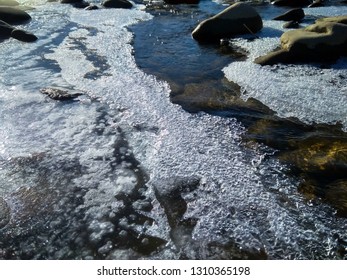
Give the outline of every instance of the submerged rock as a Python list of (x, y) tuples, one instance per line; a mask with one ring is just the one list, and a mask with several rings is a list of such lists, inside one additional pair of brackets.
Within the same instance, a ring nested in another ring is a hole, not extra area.
[(3, 6), (4, 7), (0, 7), (0, 20), (7, 22), (5, 23), (14, 24), (21, 24), (31, 20), (31, 18), (29, 14), (24, 11), (21, 10), (16, 8)]
[(329, 18), (318, 20), (314, 24), (302, 29), (287, 31), (281, 37), (281, 50), (269, 53), (256, 59), (255, 62), (261, 65), (270, 65), (278, 63), (312, 62), (323, 61), (331, 61), (335, 60), (341, 56), (347, 55), (347, 23), (347, 16), (343, 16), (339, 17)]
[(10, 209), (6, 201), (1, 197), (0, 198), (0, 229), (7, 225), (9, 223), (11, 215)]
[(299, 171), (326, 179), (330, 177), (337, 178), (343, 178), (347, 172), (347, 141), (338, 140), (334, 141), (330, 138), (325, 139), (320, 137), (305, 140), (297, 143), (297, 149), (283, 153), (279, 156), (280, 160), (290, 164)]
[(305, 14), (302, 8), (296, 8), (298, 9), (293, 9), (285, 13), (274, 18), (273, 20), (291, 21), (301, 21), (305, 16)]
[(106, 8), (116, 8), (131, 9), (133, 7), (132, 3), (126, 0), (106, 0), (101, 4)]
[(262, 29), (263, 25), (262, 19), (256, 10), (252, 7), (244, 3), (236, 3), (218, 14), (210, 18), (203, 21), (196, 27), (192, 33), (194, 39), (200, 42), (211, 42), (219, 40), (223, 38), (230, 37), (237, 35), (244, 34), (251, 34), (256, 33)]
[(50, 98), (54, 100), (64, 101), (68, 100), (72, 100), (84, 94), (84, 93), (76, 91), (71, 91), (67, 89), (61, 88), (56, 88), (50, 87), (48, 88), (44, 88), (40, 89), (40, 92), (46, 95)]

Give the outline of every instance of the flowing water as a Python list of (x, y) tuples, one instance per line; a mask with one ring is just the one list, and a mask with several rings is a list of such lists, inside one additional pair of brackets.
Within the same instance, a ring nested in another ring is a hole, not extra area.
[[(251, 58), (272, 48), (281, 28), (267, 20), (260, 40), (239, 39), (234, 42), (235, 48), (222, 49), (211, 46), (199, 46), (188, 36), (197, 21), (222, 9), (219, 4), (204, 1), (199, 5), (152, 11), (152, 15), (140, 4), (130, 10), (103, 9), (86, 11), (57, 3), (30, 3), (36, 9), (29, 11), (34, 20), (22, 27), (39, 36), (37, 43), (25, 44), (11, 39), (1, 43), (0, 112), (0, 259), (142, 259), (340, 259), (346, 258), (347, 224), (334, 205), (316, 198), (307, 198), (299, 189), (301, 178), (290, 174), (288, 165), (275, 155), (277, 150), (259, 141), (244, 141), (253, 122), (281, 117), (296, 117), (303, 126), (312, 123), (340, 123), (345, 130), (346, 120), (345, 61), (341, 60), (331, 68), (319, 70), (313, 66), (293, 66), (271, 69), (258, 67), (251, 63)], [(86, 93), (73, 101), (54, 101), (40, 93), (40, 88), (57, 85)], [(207, 92), (203, 100), (185, 90), (201, 85), (217, 89), (218, 102), (205, 106), (206, 101), (217, 102)], [(318, 102), (313, 96), (318, 86), (317, 79), (330, 86), (331, 98), (323, 91)], [(317, 14), (346, 13), (347, 9), (340, 8), (336, 10), (318, 9)], [(306, 86), (294, 73), (307, 77), (310, 86)], [(286, 95), (282, 96), (283, 81), (289, 81)], [(260, 6), (265, 16), (272, 13)], [(293, 110), (290, 114), (284, 110), (289, 106)], [(260, 77), (273, 81), (270, 85)]]

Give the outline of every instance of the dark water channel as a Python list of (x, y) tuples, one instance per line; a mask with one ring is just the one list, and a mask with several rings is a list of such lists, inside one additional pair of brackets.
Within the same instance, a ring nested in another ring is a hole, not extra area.
[[(201, 111), (225, 117), (236, 117), (247, 129), (244, 138), (245, 143), (251, 145), (253, 141), (263, 143), (277, 150), (275, 156), (290, 167), (290, 175), (300, 179), (301, 183), (298, 189), (309, 202), (328, 203), (334, 207), (338, 216), (347, 217), (347, 134), (343, 132), (340, 125), (328, 125), (324, 124), (308, 125), (294, 118), (284, 119), (277, 117), (275, 113), (257, 100), (251, 98), (245, 101), (240, 98), (240, 90), (238, 85), (225, 79), (222, 69), (234, 61), (245, 59), (248, 55), (244, 50), (234, 48), (231, 44), (201, 45), (192, 39), (191, 32), (199, 21), (217, 13), (226, 7), (211, 1), (201, 1), (199, 5), (178, 5), (174, 6), (166, 5), (148, 5), (147, 10), (154, 15), (153, 20), (141, 23), (130, 28), (135, 35), (134, 40), (135, 57), (137, 65), (145, 72), (168, 82), (171, 88), (171, 101), (180, 105), (187, 111), (193, 113)], [(262, 9), (273, 9), (271, 5), (257, 6)]]

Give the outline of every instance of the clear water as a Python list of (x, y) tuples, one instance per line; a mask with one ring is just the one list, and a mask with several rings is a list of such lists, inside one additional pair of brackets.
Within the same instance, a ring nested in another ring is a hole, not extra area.
[[(145, 258), (151, 259), (212, 258), (331, 259), (345, 258), (343, 252), (346, 239), (346, 219), (335, 217), (335, 210), (324, 204), (304, 200), (297, 190), (297, 181), (285, 175), (286, 168), (271, 156), (274, 151), (261, 145), (245, 146), (241, 140), (245, 128), (234, 118), (227, 119), (202, 113), (191, 114), (169, 101), (170, 88), (167, 82), (161, 81), (139, 69), (134, 60), (132, 43), (133, 35), (126, 27), (152, 20), (152, 16), (142, 10), (140, 5), (131, 10), (107, 10), (85, 11), (54, 3), (47, 3), (30, 12), (34, 19), (24, 27), (41, 38), (33, 44), (25, 44), (11, 39), (1, 43), (0, 108), (0, 194), (10, 211), (9, 222), (0, 229), (0, 258), (96, 259)], [(40, 94), (39, 89), (47, 86), (62, 86), (85, 91), (85, 95), (73, 102), (56, 102)]]

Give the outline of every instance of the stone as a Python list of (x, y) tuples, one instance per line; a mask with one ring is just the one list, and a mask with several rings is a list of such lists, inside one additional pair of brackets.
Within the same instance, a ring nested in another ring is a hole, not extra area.
[(5, 200), (1, 197), (0, 198), (0, 229), (7, 225), (9, 222), (11, 217), (11, 213), (10, 208)]
[(73, 4), (83, 2), (83, 0), (61, 0), (60, 3), (65, 4)]
[(197, 4), (201, 1), (199, 0), (164, 0), (165, 3), (174, 5), (179, 4)]
[(101, 4), (106, 8), (116, 8), (131, 9), (133, 6), (129, 1), (125, 0), (106, 0)]
[(20, 4), (16, 1), (12, 0), (0, 0), (0, 6), (17, 6)]
[(286, 22), (283, 26), (283, 28), (288, 28), (295, 29), (299, 28), (299, 22), (297, 21), (288, 21), (290, 22)]
[(306, 7), (311, 4), (311, 0), (277, 0), (271, 3), (274, 5), (279, 6), (296, 7)]
[(83, 95), (83, 93), (78, 91), (71, 91), (67, 89), (63, 88), (53, 87), (47, 87), (49, 88), (44, 88), (40, 89), (40, 91), (41, 93), (46, 95), (50, 98), (54, 100), (64, 101), (71, 100), (72, 100), (78, 97), (79, 96)]
[(20, 41), (27, 42), (33, 42), (37, 40), (38, 38), (33, 34), (29, 32), (23, 30), (15, 29), (11, 32), (11, 37), (16, 39)]
[(292, 54), (285, 50), (281, 50), (283, 49), (271, 52), (270, 53), (263, 56), (261, 56), (255, 59), (254, 62), (261, 65), (272, 65), (280, 63), (290, 63), (293, 59)]
[(297, 9), (293, 9), (285, 13), (274, 18), (272, 19), (274, 20), (291, 21), (295, 21), (300, 22), (305, 16), (305, 14), (302, 8), (295, 8)]
[(337, 23), (334, 21), (343, 22), (346, 18), (342, 17), (317, 20), (316, 23), (303, 29), (293, 30), (285, 32), (281, 37), (281, 50), (273, 52), (258, 58), (254, 62), (263, 65), (272, 65), (278, 63), (314, 62), (332, 61), (335, 60), (341, 56), (347, 55), (347, 24)]
[(281, 36), (281, 43), (282, 49), (289, 51), (297, 55), (304, 56), (334, 56), (337, 54), (347, 54), (347, 25), (338, 23), (321, 21), (323, 22), (318, 22), (303, 29), (294, 30), (286, 32)]
[(243, 34), (253, 34), (261, 30), (263, 26), (263, 23), (261, 18), (257, 11), (252, 7), (244, 3), (236, 3), (214, 16), (201, 22), (194, 30), (192, 33), (194, 39), (200, 42), (211, 42), (218, 41), (221, 39)]
[(347, 24), (347, 15), (343, 15), (341, 16), (329, 17), (317, 19), (316, 22), (316, 23), (325, 22), (339, 23), (343, 24)]
[(19, 9), (11, 7), (0, 7), (0, 20), (1, 20), (9, 24), (21, 24), (26, 22), (30, 20), (31, 18), (29, 14)]
[(14, 27), (10, 25), (5, 22), (0, 20), (0, 39), (6, 39), (10, 38), (11, 34), (12, 30), (13, 32)]
[(83, 9), (88, 10), (95, 10), (99, 9), (99, 7), (95, 5), (91, 4)]

